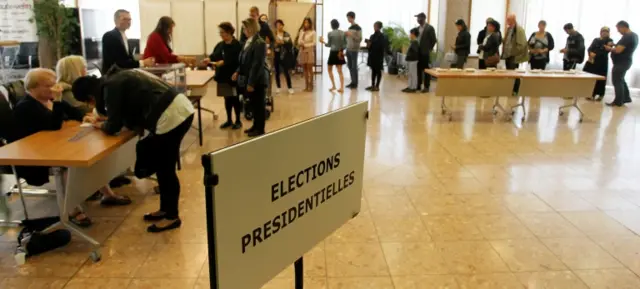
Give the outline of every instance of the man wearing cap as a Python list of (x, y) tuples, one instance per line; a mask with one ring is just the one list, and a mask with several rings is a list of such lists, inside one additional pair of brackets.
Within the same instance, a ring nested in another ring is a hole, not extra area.
[(422, 90), (423, 94), (429, 92), (431, 78), (430, 75), (425, 73), (424, 70), (430, 67), (430, 55), (433, 49), (437, 42), (435, 30), (430, 24), (426, 23), (426, 13), (420, 13), (415, 16), (419, 25), (418, 28), (420, 33), (420, 37), (418, 39), (420, 46), (420, 57), (418, 63), (418, 90), (422, 85), (424, 78), (424, 87)]

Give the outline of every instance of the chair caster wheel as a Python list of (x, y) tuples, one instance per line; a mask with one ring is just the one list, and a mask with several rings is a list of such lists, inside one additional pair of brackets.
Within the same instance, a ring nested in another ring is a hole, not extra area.
[(564, 114), (564, 112), (560, 111), (559, 114), (559, 116), (563, 116)]
[(580, 118), (579, 121), (579, 123), (582, 123), (583, 122), (583, 118)]
[(100, 261), (101, 259), (101, 255), (99, 251), (94, 251), (90, 253), (90, 257), (93, 262), (96, 263)]
[(444, 111), (443, 109), (441, 112), (442, 115), (445, 115), (446, 113), (445, 109)]
[(216, 114), (214, 114), (213, 118), (214, 120), (218, 120), (219, 116)]

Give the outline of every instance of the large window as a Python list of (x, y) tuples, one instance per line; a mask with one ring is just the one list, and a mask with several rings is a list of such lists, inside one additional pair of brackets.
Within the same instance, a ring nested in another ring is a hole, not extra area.
[[(540, 20), (545, 20), (547, 24), (547, 30), (554, 38), (556, 47), (550, 56), (551, 60), (548, 69), (561, 69), (563, 55), (558, 52), (566, 45), (567, 34), (562, 30), (565, 23), (573, 23), (574, 27), (585, 37), (585, 46), (589, 46), (593, 39), (599, 37), (600, 27), (609, 26), (611, 30), (611, 37), (617, 42), (621, 37), (614, 27), (619, 20), (625, 20), (629, 22), (632, 30), (640, 30), (640, 19), (636, 16), (640, 14), (640, 0), (607, 0), (606, 5), (601, 5), (598, 1), (570, 0), (527, 0), (523, 24), (528, 36), (537, 30), (537, 25)], [(637, 50), (634, 56), (634, 64), (626, 77), (631, 87), (640, 88), (640, 58)]]
[(477, 55), (478, 44), (476, 40), (479, 32), (485, 28), (486, 19), (490, 17), (496, 19), (503, 27), (506, 14), (506, 0), (472, 0), (470, 27), (470, 31), (472, 39), (471, 54), (473, 55)]

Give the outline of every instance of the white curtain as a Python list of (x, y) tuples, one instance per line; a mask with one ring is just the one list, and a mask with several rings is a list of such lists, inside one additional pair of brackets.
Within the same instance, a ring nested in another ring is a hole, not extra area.
[(356, 22), (363, 28), (363, 38), (366, 39), (373, 33), (373, 24), (377, 21), (381, 21), (385, 27), (394, 24), (402, 26), (408, 33), (410, 29), (417, 26), (417, 21), (414, 16), (422, 12), (428, 15), (428, 0), (350, 0), (346, 1), (342, 0), (325, 0), (323, 5), (324, 7), (324, 23), (323, 23), (325, 38), (327, 33), (331, 31), (330, 22), (333, 19), (337, 19), (340, 23), (340, 29), (346, 30), (349, 26), (345, 15), (350, 11), (356, 12)]
[[(555, 47), (550, 56), (551, 60), (548, 69), (562, 69), (562, 56), (559, 52), (566, 44), (567, 36), (563, 29), (564, 24), (571, 23), (585, 37), (585, 46), (589, 46), (595, 37), (599, 37), (600, 27), (607, 26), (611, 28), (611, 37), (616, 43), (622, 36), (617, 32), (615, 26), (618, 21), (624, 20), (630, 23), (631, 29), (640, 32), (640, 20), (638, 16), (640, 12), (640, 0), (608, 0), (604, 1), (598, 0), (526, 0), (525, 7), (523, 24), (528, 38), (531, 33), (535, 32), (539, 21), (544, 19), (547, 23), (547, 30), (554, 37)], [(631, 87), (640, 88), (640, 55), (637, 50), (634, 56), (634, 63), (627, 76), (628, 83)]]

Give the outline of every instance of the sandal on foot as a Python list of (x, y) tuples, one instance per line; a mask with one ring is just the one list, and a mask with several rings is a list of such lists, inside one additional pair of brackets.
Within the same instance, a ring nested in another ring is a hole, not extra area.
[[(85, 228), (86, 228), (92, 225), (92, 223), (91, 219), (82, 213), (79, 213), (73, 216), (69, 216), (69, 221), (74, 224), (80, 227)], [(80, 219), (78, 217), (80, 216), (82, 215), (85, 217)]]

